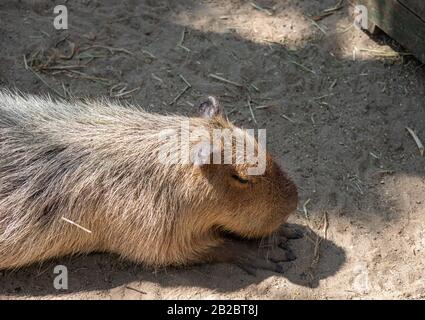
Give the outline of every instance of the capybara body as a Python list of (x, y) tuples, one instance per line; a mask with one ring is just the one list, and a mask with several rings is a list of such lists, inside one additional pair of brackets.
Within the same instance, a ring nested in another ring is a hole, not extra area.
[[(67, 102), (7, 92), (3, 90), (0, 94), (0, 268), (13, 268), (63, 255), (99, 251), (114, 252), (127, 259), (153, 267), (205, 262), (216, 259), (212, 252), (223, 244), (222, 230), (247, 238), (261, 238), (274, 232), (297, 207), (297, 188), (267, 153), (266, 172), (257, 176), (247, 176), (247, 166), (242, 164), (169, 164), (158, 161), (160, 145), (160, 131), (172, 129), (180, 130), (181, 122), (190, 121), (189, 131), (202, 127), (207, 133), (214, 129), (234, 129), (240, 134), (244, 133), (221, 116), (211, 101), (202, 107), (204, 117), (188, 117), (147, 113), (138, 107), (121, 105), (106, 101)], [(63, 217), (91, 231), (87, 232), (63, 219)], [(191, 152), (196, 140), (187, 141), (187, 146)]]

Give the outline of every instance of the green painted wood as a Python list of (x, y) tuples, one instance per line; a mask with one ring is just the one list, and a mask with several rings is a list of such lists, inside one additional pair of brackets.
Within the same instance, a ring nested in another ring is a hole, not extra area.
[[(387, 34), (402, 45), (412, 53), (420, 60), (425, 63), (425, 23), (422, 19), (396, 0), (352, 0), (351, 2), (355, 5), (360, 4), (365, 5), (368, 10), (368, 21), (376, 25)], [(415, 1), (411, 0), (413, 2), (418, 2), (418, 8), (422, 8), (424, 1), (422, 0)]]

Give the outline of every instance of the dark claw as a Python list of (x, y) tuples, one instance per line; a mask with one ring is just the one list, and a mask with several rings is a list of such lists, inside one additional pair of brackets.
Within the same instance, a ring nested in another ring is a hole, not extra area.
[(286, 244), (282, 244), (278, 246), (283, 250), (279, 256), (276, 255), (271, 257), (270, 260), (274, 261), (275, 262), (287, 262), (292, 261), (296, 259), (296, 256), (291, 249), (290, 250)]
[(288, 248), (287, 249), (286, 247), (285, 252), (287, 259), (286, 261), (291, 261), (296, 260), (297, 257), (296, 256), (293, 252), (293, 251)]
[(277, 264), (275, 265), (275, 269), (274, 271), (278, 273), (284, 273), (288, 271), (290, 267), (290, 264), (286, 263), (284, 264)]
[(245, 263), (237, 263), (236, 265), (247, 273), (247, 274), (255, 277), (256, 276), (256, 272), (254, 267), (250, 266), (249, 266)]

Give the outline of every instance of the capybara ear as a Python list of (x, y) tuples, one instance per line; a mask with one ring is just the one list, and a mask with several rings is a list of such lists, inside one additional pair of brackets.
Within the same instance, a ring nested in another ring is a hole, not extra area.
[(199, 113), (201, 117), (206, 118), (212, 118), (220, 114), (221, 114), (221, 108), (218, 99), (212, 96), (209, 96), (206, 101), (202, 102), (199, 106)]

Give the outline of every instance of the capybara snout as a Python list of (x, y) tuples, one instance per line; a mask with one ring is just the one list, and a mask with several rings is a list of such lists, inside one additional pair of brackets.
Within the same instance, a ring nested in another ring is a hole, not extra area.
[[(61, 101), (0, 91), (0, 268), (13, 268), (61, 255), (99, 251), (115, 252), (124, 258), (151, 266), (179, 265), (210, 261), (212, 249), (224, 244), (218, 228), (232, 232), (246, 238), (260, 238), (275, 232), (296, 208), (298, 199), (296, 186), (265, 149), (265, 144), (245, 130), (238, 128), (222, 116), (218, 99), (210, 97), (199, 106), (200, 115), (196, 117), (152, 114), (138, 108), (102, 101)], [(243, 145), (252, 147), (252, 154), (238, 149), (238, 141), (243, 141)], [(217, 134), (223, 134), (215, 140), (207, 140)], [(254, 161), (240, 161), (252, 155)], [(230, 139), (222, 132), (232, 132)]]

